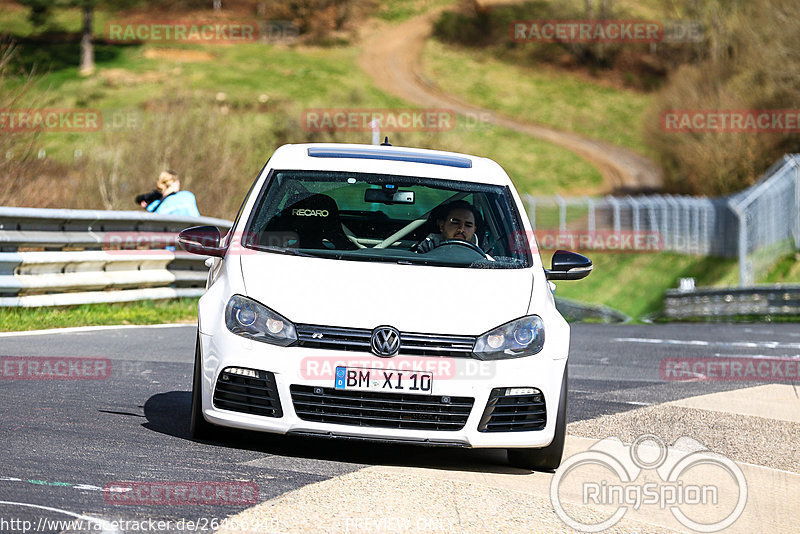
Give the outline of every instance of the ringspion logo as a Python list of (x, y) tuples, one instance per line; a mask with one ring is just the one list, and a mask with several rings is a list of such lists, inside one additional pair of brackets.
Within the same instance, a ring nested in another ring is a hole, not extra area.
[[(645, 434), (636, 438), (632, 444), (626, 445), (616, 438), (606, 438), (594, 444), (587, 450), (569, 457), (561, 464), (551, 482), (550, 491), (551, 501), (558, 516), (569, 527), (582, 532), (601, 532), (616, 525), (629, 510), (645, 510), (666, 520), (669, 515), (682, 526), (700, 532), (718, 532), (731, 526), (742, 514), (747, 503), (748, 485), (741, 468), (730, 459), (711, 451), (701, 443), (689, 437), (681, 437), (669, 448), (659, 436)], [(568, 508), (563, 505), (572, 496), (579, 496), (580, 504), (602, 511), (595, 518), (597, 522), (588, 522), (569, 513), (576, 508)]]

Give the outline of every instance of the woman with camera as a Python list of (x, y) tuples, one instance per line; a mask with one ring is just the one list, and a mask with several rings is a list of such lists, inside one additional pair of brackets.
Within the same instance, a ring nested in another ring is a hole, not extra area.
[(188, 191), (181, 191), (178, 176), (174, 171), (166, 170), (161, 173), (157, 182), (157, 189), (151, 192), (136, 197), (136, 201), (149, 212), (169, 215), (200, 216), (194, 194)]

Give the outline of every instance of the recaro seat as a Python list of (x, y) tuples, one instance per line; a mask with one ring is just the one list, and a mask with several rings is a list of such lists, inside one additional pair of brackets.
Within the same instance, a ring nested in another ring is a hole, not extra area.
[(266, 225), (263, 232), (289, 232), (297, 235), (297, 248), (351, 250), (357, 248), (346, 236), (341, 226), (338, 207), (334, 199), (327, 195), (321, 194), (314, 194), (286, 207)]

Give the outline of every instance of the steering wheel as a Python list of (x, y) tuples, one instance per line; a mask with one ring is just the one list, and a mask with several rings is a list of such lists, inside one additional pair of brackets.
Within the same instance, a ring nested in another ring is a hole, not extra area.
[(484, 258), (486, 258), (486, 253), (482, 250), (475, 244), (468, 241), (457, 239), (448, 239), (440, 242), (437, 248), (440, 248), (444, 246), (459, 246), (466, 247), (481, 255)]

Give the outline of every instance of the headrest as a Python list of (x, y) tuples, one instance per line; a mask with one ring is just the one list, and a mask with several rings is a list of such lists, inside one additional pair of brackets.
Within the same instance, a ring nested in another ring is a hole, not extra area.
[(322, 226), (337, 220), (339, 215), (338, 208), (335, 201), (331, 197), (321, 194), (314, 194), (291, 205), (283, 210), (282, 216), (288, 220), (293, 221), (304, 226)]

